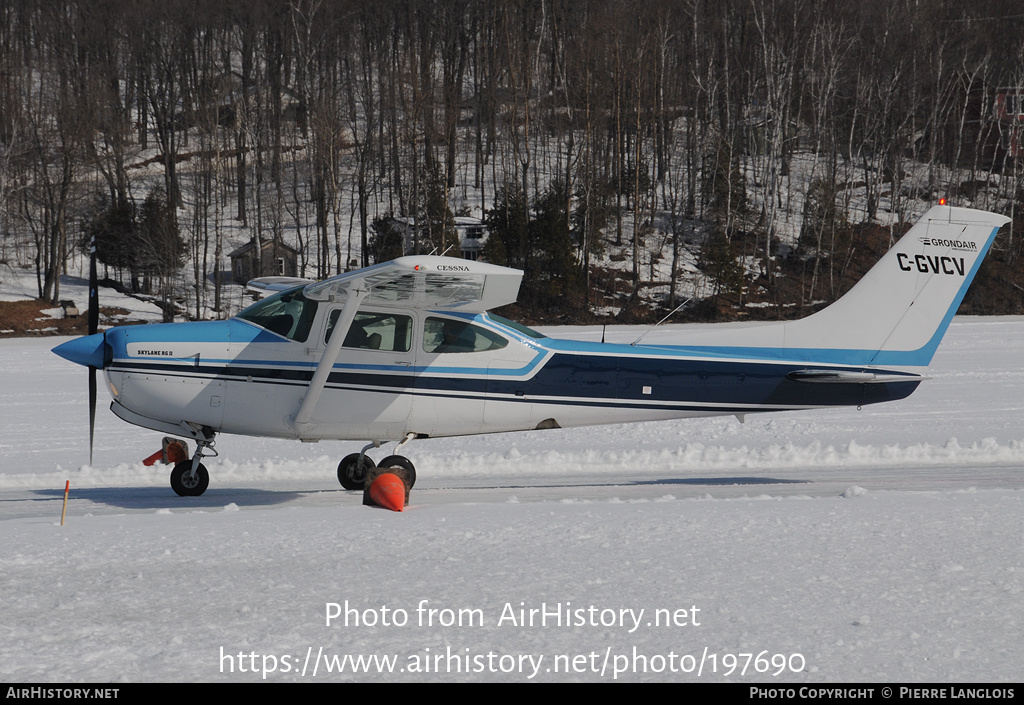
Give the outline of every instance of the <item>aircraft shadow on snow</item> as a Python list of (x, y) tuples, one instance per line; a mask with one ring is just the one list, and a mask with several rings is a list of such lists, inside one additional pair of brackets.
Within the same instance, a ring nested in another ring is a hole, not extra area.
[[(162, 509), (172, 507), (176, 509), (221, 509), (229, 503), (242, 507), (267, 507), (286, 504), (309, 494), (328, 492), (345, 494), (343, 490), (273, 491), (254, 488), (227, 488), (210, 490), (200, 497), (192, 497), (187, 505), (169, 503), (167, 493), (158, 487), (133, 488), (129, 487), (111, 488), (88, 488), (72, 489), (68, 503), (84, 500), (94, 504), (125, 509)], [(811, 481), (763, 477), (726, 476), (720, 477), (669, 478), (650, 480), (606, 482), (568, 482), (547, 487), (637, 487), (663, 485), (703, 486), (733, 486), (742, 485), (761, 486), (791, 484), (811, 484)], [(443, 489), (485, 490), (502, 489), (536, 489), (543, 486), (534, 483), (514, 484), (498, 484), (487, 486), (459, 487), (456, 482)], [(32, 490), (36, 497), (27, 501), (48, 502), (62, 500), (64, 490), (56, 489)], [(22, 498), (1, 501), (26, 501)]]
[[(128, 509), (161, 509), (165, 508), (212, 509), (221, 509), (228, 504), (234, 504), (240, 507), (266, 507), (285, 504), (309, 493), (296, 491), (271, 491), (252, 488), (220, 488), (212, 490), (200, 497), (193, 497), (186, 506), (179, 503), (169, 503), (166, 491), (158, 487), (133, 488), (127, 487), (111, 488), (72, 488), (69, 498), (69, 507), (73, 507), (76, 500), (84, 500), (95, 504)], [(40, 489), (33, 492), (38, 496), (34, 501), (46, 501), (61, 500), (64, 494), (62, 489)], [(12, 501), (26, 501), (21, 499)]]

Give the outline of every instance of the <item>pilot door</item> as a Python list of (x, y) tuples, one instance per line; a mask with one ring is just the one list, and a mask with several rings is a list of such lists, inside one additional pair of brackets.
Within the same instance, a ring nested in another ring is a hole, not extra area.
[[(415, 319), (406, 313), (384, 310), (359, 310), (346, 334), (345, 341), (312, 417), (312, 423), (325, 436), (358, 440), (397, 440), (405, 436), (411, 409), (411, 394), (414, 382), (415, 351), (414, 340)], [(322, 354), (340, 316), (341, 306), (328, 311), (318, 353)]]

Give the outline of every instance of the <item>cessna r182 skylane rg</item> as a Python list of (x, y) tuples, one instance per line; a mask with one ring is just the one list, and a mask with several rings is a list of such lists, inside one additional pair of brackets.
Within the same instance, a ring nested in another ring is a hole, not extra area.
[[(926, 368), (1005, 216), (970, 209), (935, 206), (840, 301), (804, 319), (747, 326), (712, 326), (689, 332), (658, 331), (647, 344), (605, 344), (549, 338), (486, 311), (516, 301), (521, 271), (482, 263), (435, 256), (408, 256), (289, 290), (257, 302), (230, 320), (118, 327), (61, 344), (53, 352), (105, 374), (115, 414), (132, 424), (196, 441), (195, 457), (174, 466), (170, 485), (180, 495), (202, 495), (210, 479), (201, 459), (211, 454), (218, 433), (316, 440), (360, 440), (370, 444), (339, 462), (338, 477), (345, 489), (361, 489), (364, 472), (374, 466), (365, 451), (384, 442), (434, 437), (631, 422), (868, 404), (905, 398), (925, 379), (911, 368)], [(414, 468), (404, 456), (390, 455), (379, 466)]]

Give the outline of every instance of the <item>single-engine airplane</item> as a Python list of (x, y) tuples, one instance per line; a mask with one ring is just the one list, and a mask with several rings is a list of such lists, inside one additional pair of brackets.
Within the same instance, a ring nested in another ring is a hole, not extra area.
[[(365, 472), (375, 466), (365, 452), (386, 442), (398, 442), (396, 452), (412, 439), (669, 419), (871, 404), (908, 397), (924, 379), (917, 370), (926, 367), (1006, 216), (965, 208), (935, 206), (845, 295), (828, 307), (800, 320), (741, 326), (706, 326), (690, 332), (657, 331), (645, 344), (605, 344), (551, 338), (487, 312), (516, 300), (523, 272), (486, 263), (434, 256), (408, 256), (284, 291), (255, 303), (230, 320), (116, 327), (61, 344), (53, 352), (105, 374), (115, 415), (141, 427), (194, 440), (195, 454), (172, 469), (170, 484), (178, 495), (201, 495), (210, 479), (201, 458), (212, 455), (217, 433), (294, 438), (302, 441), (357, 440), (368, 444), (340, 461), (337, 474), (345, 489), (361, 489)], [(406, 457), (394, 454), (382, 460), (379, 466), (415, 469)]]

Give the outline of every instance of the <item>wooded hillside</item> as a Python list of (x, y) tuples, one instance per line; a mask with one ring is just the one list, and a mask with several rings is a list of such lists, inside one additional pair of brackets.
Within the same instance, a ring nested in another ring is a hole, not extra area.
[[(607, 296), (626, 307), (645, 287), (656, 305), (669, 309), (695, 293), (717, 311), (721, 301), (822, 302), (838, 296), (855, 261), (942, 195), (961, 205), (1004, 211), (1017, 220), (1000, 239), (990, 279), (1005, 293), (1003, 311), (1021, 307), (1019, 268), (1023, 165), (1014, 157), (1024, 84), (1024, 9), (1017, 0), (643, 0), (336, 0), (52, 0), (6, 0), (0, 9), (0, 260), (37, 268), (40, 299), (59, 299), (59, 274), (80, 254), (83, 237), (96, 235), (109, 276), (187, 303), (194, 316), (220, 310), (227, 251), (249, 240), (284, 242), (298, 249), (301, 275), (317, 278), (373, 261), (387, 243), (373, 223), (385, 215), (412, 216), (424, 225), (416, 249), (444, 251), (452, 242), (452, 214), (475, 213), (492, 229), (484, 257), (526, 270), (523, 304), (535, 313), (596, 311)], [(694, 270), (704, 279), (698, 288), (683, 281)], [(601, 274), (614, 262), (620, 279)]]

